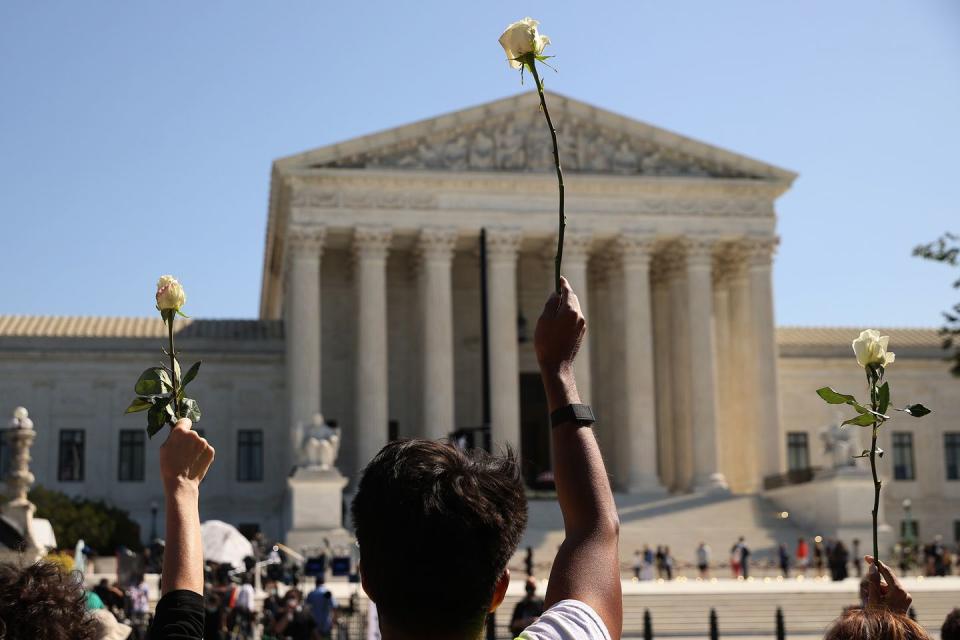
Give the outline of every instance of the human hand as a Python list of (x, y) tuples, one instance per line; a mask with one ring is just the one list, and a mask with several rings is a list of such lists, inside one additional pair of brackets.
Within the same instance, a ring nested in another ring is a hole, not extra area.
[(867, 555), (864, 559), (869, 566), (868, 574), (861, 585), (861, 597), (863, 598), (865, 586), (866, 594), (864, 600), (865, 608), (871, 608), (884, 607), (895, 613), (904, 615), (908, 614), (912, 601), (912, 597), (889, 567), (871, 556)]
[(550, 295), (536, 326), (534, 342), (536, 354), (543, 375), (566, 373), (571, 368), (586, 332), (586, 321), (581, 311), (578, 299), (565, 278), (561, 278), (561, 289), (559, 295), (555, 292)]
[(160, 449), (160, 471), (164, 485), (168, 490), (185, 485), (198, 487), (211, 465), (215, 455), (215, 449), (195, 431), (191, 430), (192, 422), (185, 418), (179, 420), (170, 430), (168, 437)]

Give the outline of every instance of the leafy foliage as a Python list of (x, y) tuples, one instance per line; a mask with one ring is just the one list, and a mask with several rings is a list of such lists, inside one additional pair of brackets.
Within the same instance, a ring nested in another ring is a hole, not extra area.
[(87, 545), (102, 554), (112, 554), (120, 544), (137, 551), (141, 548), (139, 525), (130, 518), (128, 512), (99, 500), (93, 500), (82, 498), (72, 498), (61, 492), (39, 486), (35, 486), (29, 493), (29, 498), (37, 507), (36, 516), (50, 520), (59, 547), (68, 549), (74, 547), (79, 539), (83, 539)]
[[(164, 367), (153, 367), (144, 371), (137, 380), (134, 390), (137, 396), (126, 409), (125, 413), (147, 411), (147, 432), (151, 438), (167, 424), (172, 424), (175, 419), (173, 397), (173, 380), (168, 369)], [(195, 362), (181, 379), (179, 360), (175, 356), (172, 360), (174, 374), (180, 382), (177, 401), (178, 415), (188, 418), (195, 423), (200, 420), (201, 412), (197, 401), (185, 396), (185, 388), (198, 374), (202, 361)]]
[[(960, 267), (960, 236), (947, 232), (933, 242), (915, 247), (912, 254), (923, 259), (942, 263), (952, 267)], [(960, 301), (949, 310), (943, 313), (945, 322), (940, 331), (943, 338), (943, 349), (952, 352), (949, 357), (953, 364), (950, 372), (955, 376), (960, 377)], [(960, 277), (952, 283), (953, 289), (960, 289)]]

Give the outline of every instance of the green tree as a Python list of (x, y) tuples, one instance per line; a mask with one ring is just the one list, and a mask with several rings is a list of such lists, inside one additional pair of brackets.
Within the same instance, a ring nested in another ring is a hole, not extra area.
[(83, 539), (86, 544), (100, 554), (111, 554), (122, 545), (137, 551), (142, 548), (139, 525), (130, 518), (128, 512), (108, 504), (103, 501), (80, 498), (72, 498), (61, 492), (37, 486), (29, 492), (29, 498), (37, 507), (36, 517), (50, 520), (59, 548), (73, 548), (79, 539)]
[[(915, 247), (913, 251), (913, 255), (929, 260), (942, 263), (954, 267), (960, 266), (960, 236), (947, 232), (933, 242)], [(960, 301), (948, 311), (942, 313), (946, 321), (940, 332), (943, 337), (943, 348), (951, 352), (949, 357), (953, 364), (950, 372), (955, 376), (960, 377)], [(956, 279), (952, 285), (954, 289), (960, 289), (960, 279)]]

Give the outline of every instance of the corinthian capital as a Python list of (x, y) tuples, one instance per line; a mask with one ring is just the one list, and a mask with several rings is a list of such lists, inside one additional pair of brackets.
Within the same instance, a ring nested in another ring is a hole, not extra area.
[(322, 253), (326, 238), (326, 228), (323, 226), (311, 226), (309, 227), (292, 227), (288, 229), (286, 238), (288, 250), (295, 254), (302, 254), (315, 255), (319, 257)]
[(486, 234), (486, 251), (488, 259), (511, 260), (515, 260), (522, 240), (522, 233), (519, 228), (505, 227), (487, 229)]
[(751, 267), (769, 267), (772, 262), (773, 256), (779, 243), (779, 237), (773, 236), (768, 237), (756, 238), (746, 238), (739, 243), (741, 248), (744, 253), (747, 263)]
[(686, 255), (686, 260), (688, 268), (711, 268), (713, 263), (713, 258), (717, 244), (715, 240), (707, 238), (686, 237), (681, 241)]
[(386, 259), (392, 240), (392, 229), (384, 226), (359, 226), (354, 229), (353, 246), (354, 256), (359, 259)]
[[(567, 228), (564, 234), (563, 256), (564, 260), (584, 262), (589, 258), (594, 240), (594, 235), (592, 231), (580, 229), (571, 229)], [(551, 240), (547, 244), (544, 249), (544, 256), (552, 259), (555, 255), (557, 244), (558, 235), (554, 234)]]
[(644, 265), (649, 265), (654, 251), (657, 246), (657, 240), (647, 233), (626, 231), (620, 233), (614, 241), (614, 247), (623, 266)]
[(456, 228), (440, 227), (428, 227), (421, 230), (417, 241), (416, 252), (421, 260), (429, 260), (448, 261), (452, 259), (455, 245), (458, 237)]

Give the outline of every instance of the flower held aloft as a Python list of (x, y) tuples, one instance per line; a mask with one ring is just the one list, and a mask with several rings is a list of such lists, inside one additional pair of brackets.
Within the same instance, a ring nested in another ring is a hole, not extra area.
[(539, 33), (538, 28), (539, 22), (529, 17), (508, 25), (498, 40), (507, 55), (508, 63), (515, 69), (521, 69), (524, 63), (533, 65), (528, 58), (532, 55), (536, 59), (543, 59), (543, 51), (546, 45), (550, 43), (550, 38)]
[(887, 366), (895, 361), (895, 353), (887, 351), (889, 336), (881, 336), (878, 330), (867, 329), (861, 332), (858, 338), (851, 343), (859, 365), (866, 368), (871, 365)]
[(201, 414), (198, 403), (193, 399), (186, 397), (184, 391), (186, 387), (198, 374), (201, 362), (194, 363), (186, 373), (182, 374), (175, 347), (173, 327), (176, 315), (184, 315), (181, 310), (186, 300), (185, 291), (177, 279), (170, 275), (163, 275), (158, 281), (155, 296), (156, 306), (168, 330), (168, 350), (164, 351), (170, 360), (170, 366), (151, 367), (142, 373), (135, 384), (134, 390), (137, 396), (126, 409), (125, 413), (147, 411), (147, 431), (150, 438), (166, 424), (173, 425), (179, 418), (189, 418), (194, 424), (200, 420)]

